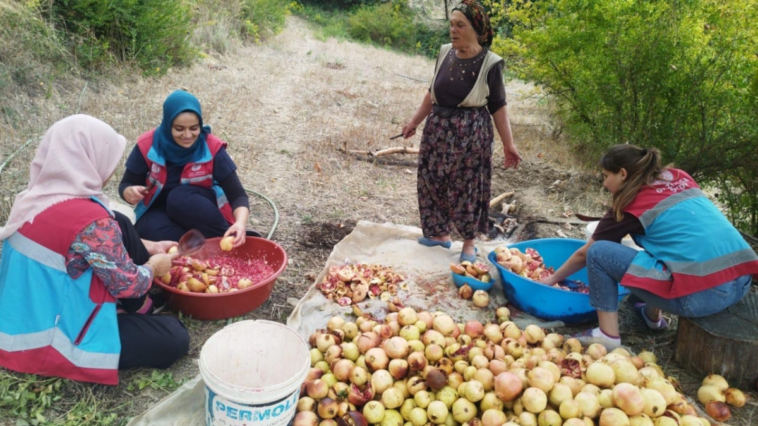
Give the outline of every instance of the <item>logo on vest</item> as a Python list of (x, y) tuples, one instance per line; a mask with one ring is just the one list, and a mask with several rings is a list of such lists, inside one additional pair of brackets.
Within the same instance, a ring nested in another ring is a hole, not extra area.
[(158, 164), (154, 163), (153, 163), (151, 167), (151, 172), (156, 174), (160, 173), (161, 168)]
[(675, 194), (675, 193), (686, 190), (690, 187), (692, 183), (688, 178), (682, 178), (677, 181), (667, 182), (664, 185), (664, 187), (656, 189), (656, 192), (660, 194), (667, 190)]
[(202, 166), (200, 164), (196, 164), (191, 167), (191, 171), (193, 171), (195, 172), (201, 169)]

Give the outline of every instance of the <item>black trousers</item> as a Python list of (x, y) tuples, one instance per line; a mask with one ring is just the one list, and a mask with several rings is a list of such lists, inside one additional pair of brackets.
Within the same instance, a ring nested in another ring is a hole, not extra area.
[[(121, 347), (119, 370), (142, 367), (157, 368), (167, 368), (180, 358), (187, 354), (189, 350), (189, 334), (186, 328), (177, 318), (167, 315), (144, 315), (135, 313), (142, 305), (146, 296), (133, 299), (120, 299), (121, 306), (128, 313), (117, 315)], [(127, 217), (116, 211), (115, 216), (121, 230), (124, 245), (133, 262), (139, 265), (146, 263), (150, 256), (133, 225)]]
[(197, 229), (203, 233), (206, 238), (222, 237), (230, 225), (224, 218), (217, 205), (215, 192), (211, 189), (188, 185), (182, 185), (171, 190), (166, 198), (165, 205), (152, 205), (135, 224), (140, 236), (152, 241), (178, 241), (190, 229)]

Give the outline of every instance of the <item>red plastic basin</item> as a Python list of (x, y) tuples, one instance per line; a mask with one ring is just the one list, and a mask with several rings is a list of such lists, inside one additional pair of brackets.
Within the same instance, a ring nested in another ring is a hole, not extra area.
[(223, 252), (218, 245), (221, 238), (212, 238), (207, 240), (203, 251), (208, 258), (223, 254), (242, 259), (263, 259), (275, 270), (274, 274), (265, 280), (248, 288), (234, 292), (213, 294), (185, 292), (166, 285), (156, 279), (153, 283), (163, 289), (167, 298), (168, 306), (173, 310), (196, 319), (207, 320), (225, 319), (240, 316), (252, 311), (261, 305), (269, 298), (278, 277), (285, 269), (288, 259), (286, 252), (277, 244), (269, 240), (253, 237), (247, 237), (244, 245), (229, 252)]

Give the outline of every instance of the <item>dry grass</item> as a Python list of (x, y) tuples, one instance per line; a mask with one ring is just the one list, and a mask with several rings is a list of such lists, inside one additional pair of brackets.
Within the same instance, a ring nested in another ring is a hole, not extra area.
[[(245, 186), (272, 197), (280, 212), (280, 225), (273, 238), (290, 254), (290, 263), (268, 302), (245, 318), (263, 318), (284, 321), (292, 309), (289, 300), (301, 297), (327, 258), (332, 246), (351, 230), (358, 219), (418, 225), (414, 166), (376, 165), (337, 153), (337, 148), (370, 149), (394, 146), (401, 140), (389, 141), (417, 108), (428, 85), (399, 75), (428, 81), (434, 64), (431, 60), (399, 54), (374, 47), (334, 40), (316, 41), (304, 21), (291, 17), (284, 32), (261, 46), (242, 47), (237, 54), (209, 59), (189, 69), (173, 70), (159, 80), (122, 75), (116, 83), (85, 84), (74, 79), (55, 86), (48, 99), (18, 93), (6, 101), (17, 114), (0, 122), (0, 131), (5, 137), (0, 149), (3, 159), (30, 138), (38, 138), (54, 121), (79, 111), (107, 121), (132, 142), (143, 132), (159, 124), (164, 97), (179, 87), (195, 93), (203, 105), (205, 122), (212, 125), (214, 133), (226, 140)], [(570, 149), (561, 138), (558, 125), (549, 117), (550, 107), (530, 85), (516, 82), (507, 85), (510, 112), (515, 139), (526, 161), (519, 171), (494, 170), (493, 193), (515, 189), (524, 214), (557, 216), (566, 211), (600, 214), (605, 200), (595, 172), (575, 168)], [(124, 386), (144, 371), (122, 373), (123, 384), (114, 388), (75, 385), (71, 398), (90, 388), (99, 402), (124, 418), (139, 413), (166, 393), (153, 391), (127, 393)], [(15, 194), (25, 186), (33, 149), (27, 149), (9, 164), (0, 176), (0, 221), (4, 221)], [(193, 343), (190, 355), (171, 368), (177, 379), (197, 375), (195, 360), (205, 339), (224, 325), (225, 321), (205, 322), (188, 320)], [(658, 348), (665, 357), (672, 336), (653, 336), (638, 327), (638, 318), (626, 311), (621, 327), (641, 341), (632, 347)], [(265, 233), (274, 221), (266, 202), (252, 198), (253, 225)], [(552, 236), (556, 227), (536, 227), (538, 236)], [(502, 163), (502, 151), (497, 148), (494, 162)], [(118, 178), (106, 190), (114, 195)], [(418, 145), (419, 135), (407, 142)], [(581, 236), (579, 227), (569, 235)], [(734, 425), (747, 425), (747, 417)], [(414, 160), (398, 156), (397, 160)]]
[(242, 0), (192, 0), (194, 15), (194, 29), (191, 39), (193, 45), (202, 47), (204, 51), (212, 51), (222, 55), (237, 52), (243, 45), (241, 38), (242, 24), (240, 17), (242, 13)]

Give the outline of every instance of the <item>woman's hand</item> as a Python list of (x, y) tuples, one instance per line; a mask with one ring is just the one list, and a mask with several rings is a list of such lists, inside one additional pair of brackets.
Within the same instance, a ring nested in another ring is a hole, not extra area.
[(504, 162), (503, 164), (506, 169), (512, 168), (517, 168), (522, 159), (513, 140), (513, 137), (507, 111), (507, 105), (500, 108), (492, 115), (494, 123), (503, 143), (504, 155)]
[(124, 199), (129, 203), (133, 205), (138, 203), (143, 200), (148, 191), (145, 186), (140, 186), (136, 185), (127, 187), (124, 191)]
[(416, 129), (418, 125), (417, 123), (412, 123), (414, 122), (410, 121), (408, 123), (404, 125), (402, 129), (402, 133), (404, 138), (407, 139), (411, 137), (416, 134)]
[(232, 235), (234, 235), (234, 243), (233, 247), (236, 248), (244, 244), (246, 237), (246, 229), (244, 225), (236, 221), (233, 225), (231, 225), (225, 233), (224, 236), (225, 237)]
[(161, 254), (166, 254), (173, 247), (178, 246), (178, 243), (173, 241), (162, 241), (156, 242), (143, 240), (143, 244), (144, 243), (147, 250), (150, 255)]
[(517, 169), (519, 164), (522, 159), (515, 145), (516, 144), (511, 143), (504, 146), (504, 167), (507, 169), (512, 167)]
[(162, 277), (166, 275), (169, 271), (172, 266), (172, 261), (176, 256), (176, 254), (172, 255), (164, 254), (155, 254), (149, 258), (147, 264), (151, 265), (153, 269), (153, 277)]
[(538, 280), (535, 282), (537, 282), (544, 285), (553, 286), (557, 283), (553, 276), (549, 276), (551, 277), (546, 277)]
[(433, 108), (431, 97), (431, 93), (427, 92), (424, 97), (421, 105), (414, 116), (403, 126), (402, 131), (403, 136), (406, 140), (416, 134), (416, 129), (424, 119), (426, 119), (431, 112)]

